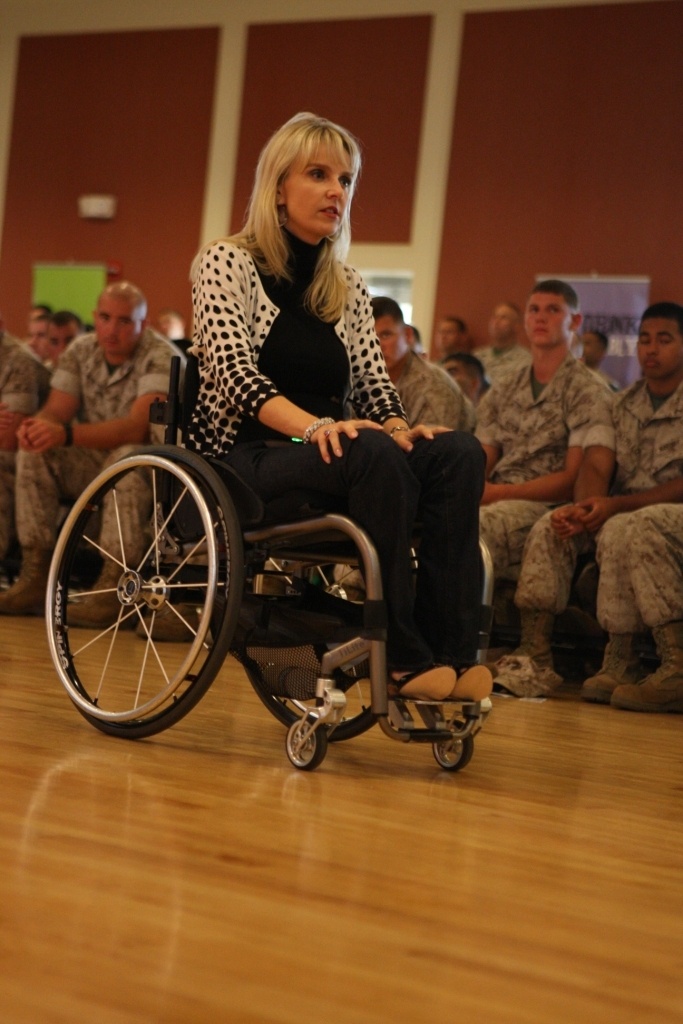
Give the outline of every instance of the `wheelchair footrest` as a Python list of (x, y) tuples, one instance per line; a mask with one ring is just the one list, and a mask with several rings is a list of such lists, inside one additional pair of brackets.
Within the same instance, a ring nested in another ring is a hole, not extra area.
[(438, 742), (444, 742), (449, 736), (449, 730), (441, 730), (421, 728), (413, 728), (409, 729), (398, 729), (392, 730), (397, 734), (397, 738), (401, 738), (411, 742), (432, 744)]
[[(398, 697), (391, 697), (388, 703), (387, 730), (405, 741), (432, 743), (443, 741), (449, 734), (455, 738), (462, 738), (479, 730), (489, 710), (489, 701), (478, 703), (467, 701), (454, 701), (436, 702), (402, 699)], [(421, 723), (414, 718), (411, 709), (421, 719)]]
[(431, 708), (452, 711), (460, 709), (466, 717), (472, 715), (476, 717), (481, 713), (491, 710), (491, 701), (488, 697), (479, 702), (468, 699), (447, 698), (441, 701), (404, 697), (399, 694), (390, 694), (388, 698), (389, 706), (395, 705), (400, 706), (410, 705), (418, 710)]

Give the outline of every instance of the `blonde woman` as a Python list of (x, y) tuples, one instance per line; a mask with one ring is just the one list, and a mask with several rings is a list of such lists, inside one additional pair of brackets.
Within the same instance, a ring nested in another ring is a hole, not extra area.
[[(390, 688), (408, 697), (438, 700), (450, 697), (484, 698), (492, 688), (489, 670), (475, 664), (480, 596), (478, 509), (484, 478), (483, 450), (471, 436), (424, 425), (409, 428), (398, 395), (390, 382), (376, 335), (367, 289), (359, 275), (344, 263), (350, 241), (350, 206), (362, 163), (359, 144), (348, 131), (323, 118), (301, 112), (275, 132), (260, 155), (244, 229), (235, 236), (212, 243), (199, 253), (193, 265), (194, 336), (191, 353), (197, 356), (200, 380), (198, 400), (189, 432), (189, 444), (199, 451), (226, 460), (266, 502), (302, 486), (346, 501), (350, 516), (368, 531), (378, 550), (389, 619), (387, 646)], [(410, 538), (417, 519), (423, 524), (417, 585), (413, 584), (410, 563)]]

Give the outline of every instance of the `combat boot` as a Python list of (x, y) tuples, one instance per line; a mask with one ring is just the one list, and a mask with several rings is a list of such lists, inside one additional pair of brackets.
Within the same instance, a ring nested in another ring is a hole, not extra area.
[(602, 665), (598, 673), (584, 681), (580, 695), (583, 700), (598, 703), (609, 704), (614, 690), (625, 684), (635, 684), (644, 677), (644, 670), (639, 658), (633, 649), (633, 634), (610, 634), (604, 653)]
[(521, 609), (521, 623), (522, 629), (519, 647), (509, 655), (504, 655), (495, 663), (494, 682), (494, 689), (505, 691), (519, 697), (533, 697), (546, 696), (558, 687), (563, 681), (561, 676), (554, 671), (551, 647), (551, 639), (555, 618), (554, 614), (537, 609)]
[(677, 621), (653, 629), (653, 635), (661, 662), (660, 667), (653, 673), (645, 677), (641, 683), (618, 686), (613, 692), (610, 703), (613, 707), (630, 710), (648, 712), (666, 712), (683, 713), (683, 621)]
[(33, 548), (25, 548), (22, 553), (22, 561), (20, 573), (14, 584), (6, 591), (0, 595), (0, 614), (21, 616), (28, 615), (44, 615), (47, 582), (52, 555), (50, 551)]
[[(69, 603), (67, 616), (68, 626), (98, 629), (107, 628), (117, 622), (122, 606), (116, 590), (124, 570), (113, 560), (107, 559), (96, 581), (89, 592), (79, 600)], [(125, 621), (132, 627), (138, 619), (135, 615)]]

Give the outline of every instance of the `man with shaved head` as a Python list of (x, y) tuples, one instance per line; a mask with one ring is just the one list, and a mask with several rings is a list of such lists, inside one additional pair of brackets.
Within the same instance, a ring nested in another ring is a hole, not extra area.
[[(64, 352), (53, 375), (48, 398), (36, 415), (25, 418), (17, 431), (16, 510), (17, 533), (22, 549), (22, 570), (15, 584), (0, 597), (0, 614), (17, 615), (42, 614), (50, 562), (55, 540), (61, 498), (75, 499), (104, 467), (149, 440), (149, 415), (152, 402), (166, 397), (172, 351), (167, 342), (147, 327), (147, 302), (141, 290), (129, 282), (117, 282), (106, 287), (99, 297), (94, 315), (94, 331), (75, 338)], [(130, 473), (117, 489), (117, 506), (104, 502), (100, 543), (108, 552), (120, 552), (122, 536), (126, 558), (131, 562), (142, 556), (151, 506), (150, 489), (142, 474)], [(70, 612), (70, 625), (97, 626), (107, 622), (108, 607), (115, 594), (116, 580), (102, 577), (117, 567), (109, 558), (95, 589), (115, 589), (92, 599)]]

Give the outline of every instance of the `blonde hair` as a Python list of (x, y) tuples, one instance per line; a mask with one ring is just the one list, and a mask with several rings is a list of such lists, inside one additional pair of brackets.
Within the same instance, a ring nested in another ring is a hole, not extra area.
[[(294, 116), (273, 134), (261, 152), (257, 165), (245, 222), (241, 231), (225, 240), (241, 247), (251, 254), (260, 270), (280, 280), (292, 281), (292, 269), (289, 262), (290, 252), (279, 218), (277, 195), (279, 188), (295, 163), (310, 164), (322, 148), (327, 149), (333, 159), (350, 163), (352, 177), (348, 200), (341, 223), (335, 233), (323, 240), (313, 279), (304, 297), (306, 308), (325, 321), (335, 321), (342, 315), (347, 297), (348, 285), (343, 266), (351, 240), (350, 221), (351, 201), (361, 166), (361, 154), (359, 142), (348, 131), (328, 120), (307, 112), (302, 112)], [(192, 278), (196, 278), (202, 256), (208, 247), (204, 247), (193, 261)]]

